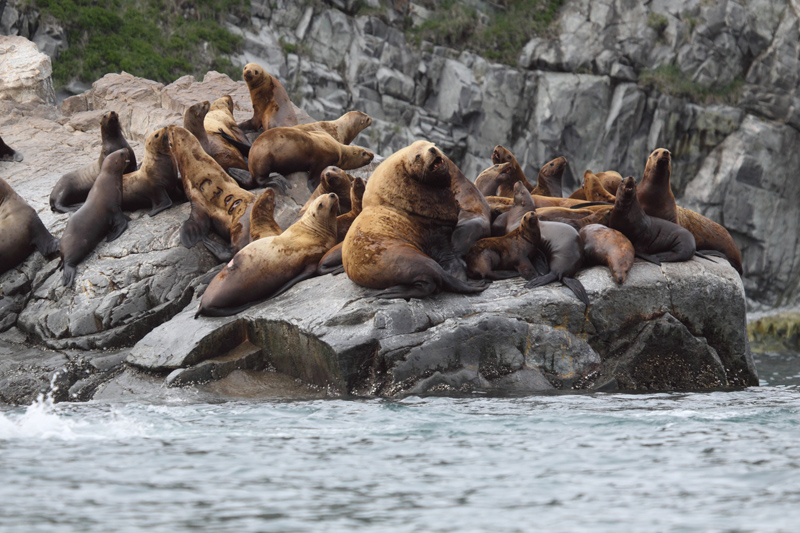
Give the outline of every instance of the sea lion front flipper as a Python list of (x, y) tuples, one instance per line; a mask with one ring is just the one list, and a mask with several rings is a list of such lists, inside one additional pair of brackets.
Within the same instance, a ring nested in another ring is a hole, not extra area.
[(233, 257), (235, 255), (230, 247), (218, 242), (206, 235), (202, 240), (203, 243), (210, 253), (216, 257), (220, 262), (229, 262)]
[(235, 147), (245, 157), (249, 157), (251, 145), (245, 144), (241, 142), (237, 139), (231, 136), (224, 131), (220, 128), (217, 133), (224, 139), (229, 143)]
[(107, 236), (107, 242), (111, 242), (118, 238), (125, 230), (130, 219), (120, 211), (117, 211), (113, 216), (111, 223), (111, 230)]
[(342, 257), (342, 243), (339, 243), (332, 248), (320, 259), (317, 269), (317, 274), (322, 275), (331, 274), (336, 275), (341, 273), (344, 271)]
[(567, 277), (563, 277), (561, 280), (563, 284), (569, 288), (587, 307), (590, 305), (589, 299), (584, 287), (580, 281), (574, 278)]
[(149, 217), (153, 217), (157, 214), (167, 209), (173, 205), (172, 199), (169, 196), (163, 186), (156, 189), (154, 197), (151, 198), (152, 208), (148, 215)]
[(274, 298), (280, 295), (288, 290), (296, 284), (300, 282), (310, 278), (316, 275), (317, 271), (317, 265), (312, 263), (312, 264), (306, 266), (302, 272), (285, 284), (280, 288), (271, 296), (268, 298)]
[[(532, 262), (536, 274), (540, 276), (544, 276), (550, 273), (550, 268), (546, 256), (542, 250), (538, 249), (536, 253)], [(526, 277), (526, 279), (531, 279), (530, 277)]]
[(251, 172), (238, 168), (231, 167), (226, 171), (229, 176), (231, 176), (242, 188), (249, 189), (255, 188), (257, 184), (250, 173)]
[(525, 284), (525, 288), (535, 288), (543, 286), (558, 280), (558, 276), (553, 272), (549, 272), (548, 274), (539, 276), (532, 279)]
[(60, 240), (56, 238), (49, 232), (41, 221), (38, 216), (31, 222), (33, 223), (32, 232), (34, 236), (32, 242), (41, 255), (47, 258), (59, 251)]
[(181, 243), (187, 248), (191, 248), (206, 237), (210, 230), (210, 219), (206, 213), (193, 205), (189, 219), (182, 225), (180, 232)]
[(76, 272), (76, 267), (73, 265), (64, 263), (63, 267), (62, 286), (69, 287), (73, 285)]
[(645, 254), (644, 253), (636, 252), (634, 257), (639, 257), (639, 258), (652, 263), (656, 265), (661, 266), (661, 260), (657, 257), (653, 255)]

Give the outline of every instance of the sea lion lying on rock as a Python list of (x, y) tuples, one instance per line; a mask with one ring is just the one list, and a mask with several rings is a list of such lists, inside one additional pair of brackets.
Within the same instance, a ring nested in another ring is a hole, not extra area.
[(539, 225), (541, 237), (539, 249), (543, 252), (549, 266), (549, 272), (539, 276), (526, 283), (525, 288), (533, 288), (543, 286), (554, 281), (560, 281), (565, 285), (587, 306), (589, 305), (588, 296), (581, 282), (573, 277), (583, 265), (584, 257), (584, 244), (577, 230), (565, 223), (540, 221)]
[(308, 124), (299, 124), (294, 127), (304, 131), (322, 131), (327, 133), (342, 144), (349, 145), (357, 135), (372, 123), (371, 117), (365, 113), (358, 111), (350, 111), (334, 121), (321, 121)]
[(0, 178), (0, 275), (22, 263), (34, 250), (38, 250), (44, 257), (49, 257), (57, 251), (59, 246), (59, 241), (51, 235), (42, 222), (33, 208), (20, 196), (13, 189), (6, 181)]
[(235, 314), (264, 300), (277, 296), (299, 282), (315, 275), (319, 259), (336, 243), (336, 215), (338, 211), (338, 198), (332, 193), (317, 198), (300, 220), (288, 228), (280, 235), (260, 239), (250, 244), (237, 253), (233, 258), (209, 284), (203, 295), (195, 318), (200, 315), (213, 316), (225, 316)]
[[(377, 167), (368, 181), (363, 200), (363, 209), (349, 230), (343, 244), (343, 264), (348, 277), (361, 286), (382, 290), (376, 296), (380, 298), (423, 298), (440, 290), (463, 293), (482, 292), (489, 284), (485, 282), (466, 282), (445, 270), (463, 273), (463, 269), (453, 255), (451, 239), (452, 232), (458, 221), (459, 208), (451, 187), (450, 168), (442, 153), (430, 142), (419, 141), (393, 154)], [(445, 269), (437, 260), (445, 264)]]
[[(541, 238), (538, 219), (534, 211), (530, 211), (523, 215), (517, 228), (508, 234), (500, 237), (492, 237), (483, 239), (473, 244), (466, 258), (468, 275), (473, 278), (485, 278), (495, 280), (506, 279), (520, 275), (528, 279), (536, 275), (535, 269), (530, 259), (536, 253)], [(518, 182), (518, 186), (527, 192), (522, 184)]]
[(582, 227), (579, 233), (584, 243), (584, 250), (587, 263), (594, 265), (606, 265), (611, 272), (612, 276), (619, 285), (623, 284), (635, 261), (635, 250), (629, 239), (619, 231), (600, 224), (590, 224)]

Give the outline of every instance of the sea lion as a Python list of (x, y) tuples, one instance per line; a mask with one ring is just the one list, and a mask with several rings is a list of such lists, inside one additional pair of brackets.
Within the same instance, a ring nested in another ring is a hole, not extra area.
[(479, 174), (474, 183), (476, 187), (484, 197), (496, 196), (498, 189), (503, 183), (512, 187), (516, 180), (511, 176), (512, 166), (510, 162), (507, 162), (494, 165), (486, 169)]
[(458, 222), (452, 236), (451, 240), (456, 257), (462, 257), (466, 255), (474, 242), (491, 235), (491, 211), (485, 198), (474, 185), (449, 158), (443, 156), (448, 166), (451, 179), (451, 187), (459, 208)]
[(506, 148), (498, 144), (494, 149), (492, 153), (491, 159), (494, 164), (510, 163), (511, 167), (510, 172), (511, 182), (504, 185), (500, 185), (496, 196), (513, 197), (513, 183), (518, 181), (522, 183), (529, 192), (534, 191), (534, 186), (527, 180), (521, 167), (514, 155)]
[(707, 253), (711, 250), (722, 253), (741, 276), (743, 273), (741, 252), (729, 233), (723, 226), (694, 211), (677, 206), (678, 224), (690, 231), (695, 239), (697, 250), (703, 253)]
[(351, 208), (350, 197), (350, 190), (353, 182), (353, 178), (341, 169), (335, 166), (329, 166), (324, 169), (320, 176), (320, 182), (309, 198), (306, 203), (301, 209), (299, 213), (301, 217), (308, 207), (321, 195), (334, 192), (340, 200), (339, 204), (340, 206), (341, 214), (348, 212)]
[(616, 202), (610, 216), (608, 226), (621, 232), (631, 241), (638, 257), (654, 263), (660, 265), (662, 261), (688, 261), (695, 255), (696, 247), (695, 240), (691, 232), (677, 224), (664, 219), (647, 215), (639, 204), (636, 183), (633, 177), (624, 178), (617, 192)]
[(271, 173), (276, 172), (284, 176), (294, 172), (303, 171), (309, 172), (313, 185), (316, 186), (323, 170), (332, 165), (344, 170), (359, 168), (371, 162), (374, 154), (360, 147), (343, 145), (325, 132), (307, 132), (294, 128), (282, 127), (268, 130), (261, 134), (251, 148), (249, 162), (250, 172), (254, 181), (259, 184), (266, 183)]
[(582, 266), (584, 259), (584, 244), (577, 230), (566, 224), (557, 222), (539, 221), (540, 232), (541, 236), (539, 248), (546, 257), (550, 272), (531, 279), (524, 287), (529, 288), (539, 287), (555, 281), (560, 281), (570, 289), (587, 307), (590, 303), (584, 287), (580, 281), (572, 277)]
[[(225, 95), (212, 102), (203, 122), (204, 128), (209, 135), (218, 135), (224, 133), (233, 139), (249, 147), (250, 141), (235, 120), (233, 113), (233, 101), (230, 95)], [(247, 152), (242, 154), (247, 157)]]
[(488, 196), (486, 199), (491, 211), (492, 218), (495, 219), (501, 214), (507, 212), (514, 205), (514, 198), (501, 197), (497, 196)]
[(358, 134), (372, 123), (371, 116), (359, 111), (350, 111), (334, 121), (322, 121), (305, 124), (299, 124), (293, 127), (306, 131), (322, 131), (327, 133), (339, 142), (345, 145), (349, 145)]
[(563, 157), (559, 157), (542, 165), (538, 174), (537, 185), (529, 194), (538, 196), (562, 198), (562, 177), (567, 165), (567, 160)]
[(584, 174), (584, 183), (583, 188), (585, 192), (586, 200), (590, 202), (606, 202), (615, 203), (615, 194), (612, 194), (604, 188), (600, 179), (598, 179), (596, 175), (589, 170), (586, 170)]
[(419, 141), (392, 154), (377, 167), (368, 181), (363, 200), (363, 209), (349, 230), (344, 241), (342, 255), (344, 268), (349, 278), (361, 286), (382, 290), (375, 296), (379, 298), (423, 298), (441, 289), (453, 292), (470, 293), (480, 292), (489, 285), (485, 282), (464, 282), (446, 270), (459, 263), (453, 255), (451, 235), (458, 221), (459, 207), (451, 187), (450, 168), (442, 153), (430, 142)]
[[(622, 176), (616, 171), (604, 171), (602, 172), (594, 173), (594, 175), (607, 192), (615, 197), (618, 187), (622, 180)], [(568, 197), (571, 199), (575, 199), (588, 201), (587, 197), (583, 186), (574, 192)]]
[(69, 287), (73, 284), (76, 273), (76, 267), (105, 237), (108, 242), (115, 240), (124, 232), (130, 219), (124, 215), (121, 208), (122, 198), (122, 185), (123, 173), (130, 163), (128, 150), (120, 149), (105, 157), (100, 171), (84, 203), (68, 220), (60, 242), (60, 248), (63, 270), (62, 284)]
[(42, 222), (34, 209), (20, 196), (13, 189), (6, 181), (0, 178), (0, 275), (22, 263), (34, 250), (38, 250), (45, 258), (54, 254), (58, 249), (59, 241), (51, 235)]
[(363, 179), (359, 177), (354, 179), (350, 192), (352, 208), (349, 212), (338, 216), (337, 219), (337, 244), (321, 258), (317, 270), (318, 275), (332, 274), (336, 275), (344, 271), (342, 261), (342, 244), (347, 232), (355, 219), (362, 212), (362, 200), (366, 185)]
[(521, 182), (517, 182), (514, 186), (514, 202), (511, 208), (507, 211), (496, 217), (492, 224), (491, 231), (493, 236), (500, 236), (508, 234), (515, 230), (519, 225), (525, 214), (535, 209), (534, 201), (530, 194)]
[(670, 186), (671, 168), (671, 154), (668, 150), (660, 148), (653, 151), (649, 156), (641, 182), (637, 186), (638, 202), (645, 213), (650, 216), (660, 218), (677, 224), (677, 209), (675, 199)]
[(619, 231), (600, 224), (589, 224), (580, 229), (579, 233), (584, 243), (585, 258), (589, 264), (606, 265), (611, 272), (612, 276), (619, 285), (623, 284), (634, 262), (635, 252), (633, 245), (629, 239)]
[[(171, 149), (181, 176), (184, 190), (191, 203), (191, 215), (181, 228), (181, 243), (189, 249), (200, 241), (220, 260), (228, 260), (233, 254), (246, 246), (250, 240), (250, 211), (255, 199), (255, 195), (241, 188), (202, 147), (199, 141), (186, 129), (176, 126), (168, 126), (168, 137)], [(209, 234), (212, 229), (230, 243), (230, 249), (211, 239)]]
[[(190, 106), (184, 113), (184, 128), (193, 134), (198, 140), (206, 153), (212, 156), (226, 172), (232, 168), (249, 171), (248, 164), (240, 151), (219, 135), (209, 135), (205, 129), (204, 122), (211, 105), (207, 100)], [(249, 175), (245, 178), (249, 181)]]
[[(537, 274), (530, 258), (535, 254), (541, 238), (538, 219), (534, 211), (530, 211), (523, 215), (517, 228), (507, 235), (482, 239), (473, 244), (466, 257), (467, 269), (468, 276), (480, 279), (486, 278), (494, 280), (506, 279), (520, 275), (529, 279)], [(518, 186), (527, 192), (521, 182)]]
[(251, 243), (236, 254), (233, 258), (209, 284), (203, 295), (195, 318), (201, 314), (208, 316), (225, 316), (235, 314), (263, 300), (279, 295), (297, 283), (314, 275), (320, 258), (336, 243), (336, 215), (338, 211), (338, 199), (335, 194), (331, 193), (317, 198), (300, 220), (284, 231), (281, 235), (263, 238)]
[(172, 158), (166, 127), (149, 134), (145, 142), (145, 155), (141, 166), (138, 170), (124, 175), (122, 183), (123, 193), (122, 206), (124, 210), (130, 211), (146, 206), (152, 207), (148, 215), (151, 217), (172, 206), (170, 195), (178, 186), (178, 173)]
[(250, 243), (262, 238), (272, 236), (280, 235), (283, 231), (274, 219), (275, 199), (275, 190), (268, 188), (256, 198), (250, 212)]
[(77, 210), (79, 206), (73, 205), (84, 201), (93, 185), (101, 169), (104, 159), (110, 154), (120, 149), (126, 149), (129, 162), (124, 170), (124, 174), (134, 172), (137, 168), (135, 154), (121, 132), (119, 117), (115, 111), (109, 111), (101, 117), (101, 129), (102, 149), (99, 157), (95, 162), (63, 175), (58, 181), (51, 192), (50, 199), (51, 210), (64, 213)]
[(277, 127), (286, 127), (298, 125), (298, 119), (288, 95), (281, 83), (274, 77), (265, 72), (261, 66), (254, 63), (248, 63), (243, 69), (243, 77), (248, 86), (254, 111), (253, 117), (239, 124), (240, 129), (247, 131), (255, 131), (262, 128), (266, 130)]
[(0, 161), (5, 161), (22, 162), (24, 158), (23, 154), (14, 150), (14, 149), (9, 146), (0, 138)]

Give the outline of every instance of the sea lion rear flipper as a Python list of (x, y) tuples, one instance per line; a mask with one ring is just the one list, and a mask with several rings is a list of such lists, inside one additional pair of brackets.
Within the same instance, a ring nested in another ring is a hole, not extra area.
[(653, 255), (646, 254), (638, 252), (636, 252), (634, 257), (639, 257), (639, 258), (657, 265), (661, 267), (661, 260), (657, 257)]
[(342, 243), (339, 243), (326, 253), (320, 260), (317, 269), (317, 274), (322, 275), (331, 274), (336, 275), (344, 272), (342, 258)]
[(535, 288), (543, 286), (558, 280), (558, 276), (553, 272), (549, 272), (548, 274), (539, 276), (532, 279), (525, 284), (525, 288)]
[(130, 219), (120, 211), (117, 211), (114, 215), (111, 222), (111, 230), (107, 236), (107, 242), (111, 242), (118, 238), (125, 230)]
[(73, 284), (76, 273), (76, 268), (74, 265), (63, 263), (63, 271), (62, 282), (63, 286), (68, 287), (72, 286)]
[(173, 205), (173, 203), (163, 186), (156, 189), (153, 199), (151, 197), (152, 208), (148, 215), (149, 217), (153, 217), (157, 214), (167, 209)]
[(46, 258), (51, 256), (59, 251), (60, 240), (56, 238), (49, 232), (41, 221), (37, 216), (33, 221), (32, 231), (33, 235), (32, 243), (40, 254)]
[(234, 255), (233, 251), (230, 247), (218, 242), (207, 236), (202, 239), (204, 245), (219, 261), (224, 262), (230, 261)]
[(317, 265), (312, 263), (312, 264), (306, 266), (302, 272), (285, 284), (274, 293), (270, 298), (274, 298), (285, 292), (298, 283), (305, 280), (310, 278), (316, 275), (317, 271)]
[(242, 187), (246, 189), (251, 189), (256, 187), (256, 183), (249, 171), (232, 167), (227, 169), (227, 173)]
[(249, 152), (252, 145), (245, 144), (241, 142), (237, 139), (231, 136), (221, 129), (219, 129), (217, 133), (224, 139), (238, 150), (239, 150), (244, 157), (249, 157)]
[(567, 277), (563, 277), (561, 281), (566, 286), (588, 307), (590, 304), (587, 294), (584, 287), (580, 281), (574, 278)]
[(180, 232), (181, 243), (187, 248), (191, 248), (206, 237), (210, 230), (210, 219), (206, 213), (193, 205), (189, 219), (182, 225)]

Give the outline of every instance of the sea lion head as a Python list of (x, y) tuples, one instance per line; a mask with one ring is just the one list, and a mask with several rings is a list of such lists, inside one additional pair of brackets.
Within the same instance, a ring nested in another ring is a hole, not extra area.
[(355, 116), (355, 122), (359, 125), (362, 130), (372, 124), (372, 120), (370, 116), (360, 111), (354, 111), (350, 112)]
[(114, 111), (109, 111), (102, 115), (101, 122), (101, 131), (107, 133), (118, 132), (120, 129), (119, 115)]
[(210, 110), (228, 110), (232, 115), (233, 111), (233, 98), (229, 95), (224, 95), (214, 101), (211, 105)]
[(671, 154), (668, 149), (658, 148), (649, 155), (646, 171), (651, 168), (660, 172), (667, 172), (671, 173)]
[(540, 242), (541, 236), (538, 216), (534, 210), (526, 213), (522, 218), (520, 223), (521, 233), (523, 238), (536, 245)]
[(560, 179), (567, 165), (567, 161), (565, 157), (559, 157), (545, 164), (539, 171), (539, 176), (546, 178), (555, 178)]
[(164, 155), (170, 155), (170, 149), (167, 128), (165, 127), (151, 133), (147, 138), (145, 146), (147, 152), (152, 152)]
[(251, 88), (259, 86), (272, 79), (270, 77), (261, 66), (255, 63), (248, 63), (243, 69), (243, 77), (249, 88)]
[(443, 154), (433, 143), (426, 141), (417, 141), (408, 147), (408, 151), (402, 163), (406, 175), (423, 184), (435, 187), (449, 187), (451, 182), (449, 166)]
[(364, 193), (366, 188), (366, 182), (361, 177), (356, 177), (353, 181), (351, 187), (351, 202), (360, 202), (363, 198)]
[(195, 104), (189, 107), (187, 111), (187, 115), (189, 115), (196, 120), (200, 121), (202, 125), (202, 122), (210, 109), (210, 105), (209, 101), (204, 101)]
[(334, 193), (328, 193), (317, 198), (303, 215), (302, 219), (305, 223), (336, 235), (337, 229), (337, 219), (339, 208), (339, 201), (338, 196)]
[(506, 163), (510, 163), (513, 159), (513, 154), (506, 148), (498, 144), (494, 149), (491, 158), (494, 164)]
[(329, 166), (324, 169), (320, 179), (323, 189), (330, 192), (338, 192), (336, 193), (348, 192), (351, 184), (350, 179), (344, 171), (338, 167), (334, 166)]
[[(525, 202), (530, 195), (522, 182), (517, 181), (513, 187), (513, 195), (514, 205), (518, 205), (522, 206), (529, 202)], [(527, 197), (526, 196), (523, 192), (527, 193)]]
[(636, 198), (636, 184), (635, 179), (631, 176), (624, 178), (618, 187), (615, 202), (615, 209), (627, 209)]
[(512, 186), (512, 183), (515, 183), (514, 177), (512, 176), (512, 172), (513, 168), (511, 162), (495, 165), (497, 168), (497, 182), (498, 188), (503, 185)]

